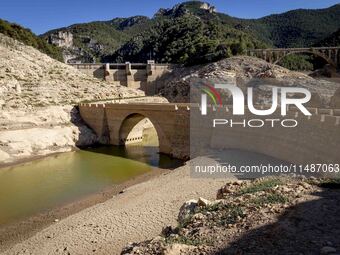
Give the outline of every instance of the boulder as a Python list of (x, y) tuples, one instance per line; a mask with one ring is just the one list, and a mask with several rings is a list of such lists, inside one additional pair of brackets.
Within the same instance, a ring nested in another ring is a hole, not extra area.
[(189, 217), (194, 213), (195, 209), (198, 205), (198, 200), (193, 199), (186, 202), (181, 206), (178, 216), (178, 222), (181, 224)]

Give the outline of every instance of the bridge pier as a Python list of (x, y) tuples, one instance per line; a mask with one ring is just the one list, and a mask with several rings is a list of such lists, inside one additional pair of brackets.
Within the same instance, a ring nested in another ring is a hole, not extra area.
[(105, 81), (111, 81), (113, 80), (110, 72), (110, 65), (111, 64), (107, 63), (105, 65), (104, 77)]

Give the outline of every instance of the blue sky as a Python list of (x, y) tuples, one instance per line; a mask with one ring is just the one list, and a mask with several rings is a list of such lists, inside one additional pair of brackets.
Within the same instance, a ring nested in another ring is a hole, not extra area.
[[(172, 0), (91, 0), (1, 0), (0, 9), (0, 18), (17, 23), (29, 28), (35, 33), (40, 34), (52, 29), (70, 25), (76, 23), (87, 22), (97, 20), (108, 20), (117, 17), (125, 17), (137, 15), (141, 15), (152, 16), (160, 7), (167, 8), (184, 1)], [(219, 12), (223, 12), (233, 16), (244, 18), (256, 18), (275, 13), (281, 13), (290, 10), (300, 8), (306, 8), (311, 9), (328, 7), (335, 4), (340, 3), (340, 0), (210, 0), (209, 2), (215, 6)]]

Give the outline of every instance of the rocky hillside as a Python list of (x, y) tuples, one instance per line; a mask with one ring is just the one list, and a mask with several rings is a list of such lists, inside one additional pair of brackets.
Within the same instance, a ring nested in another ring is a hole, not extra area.
[(41, 35), (42, 38), (50, 43), (63, 49), (64, 58), (66, 62), (72, 63), (83, 62), (91, 63), (92, 62), (101, 61), (103, 56), (112, 54), (123, 44), (142, 30), (147, 29), (151, 23), (149, 18), (144, 16), (133, 16), (135, 17), (123, 18), (117, 18), (107, 21), (97, 21), (81, 24), (75, 24), (68, 27), (53, 30)]
[(0, 34), (0, 104), (2, 108), (16, 108), (21, 109), (52, 105), (66, 105), (75, 104), (81, 101), (88, 100), (99, 100), (107, 98), (114, 98), (120, 95), (125, 96), (135, 96), (142, 95), (142, 92), (104, 82), (84, 74), (73, 68), (57, 61), (38, 51), (19, 42)]
[[(168, 9), (161, 9), (151, 18), (140, 16), (125, 18), (117, 18), (107, 21), (99, 21), (81, 24), (77, 24), (47, 32), (42, 37), (54, 44), (63, 47), (66, 59), (72, 62), (80, 61), (85, 62), (101, 61), (120, 62), (129, 61), (144, 62), (151, 57), (159, 62), (183, 63), (187, 64), (209, 62), (228, 56), (242, 53), (245, 48), (278, 47), (309, 47), (334, 33), (340, 26), (340, 5), (336, 5), (329, 8), (314, 10), (296, 10), (277, 15), (272, 15), (258, 19), (243, 19), (232, 17), (223, 13), (219, 13), (217, 9), (208, 3), (197, 1), (187, 1)], [(63, 37), (72, 38), (72, 44), (65, 44)]]
[(122, 87), (95, 79), (86, 75), (71, 67), (51, 58), (32, 47), (27, 46), (0, 33), (0, 144), (0, 164), (14, 162), (24, 159), (72, 149), (78, 146), (92, 144), (97, 141), (97, 137), (81, 122), (77, 109), (73, 106), (82, 100), (100, 100), (121, 97), (144, 96), (143, 92)]
[(161, 235), (147, 241), (139, 243), (129, 243), (121, 254), (148, 254), (152, 255), (161, 254), (167, 255), (184, 254), (200, 254), (204, 255), (213, 254), (320, 254), (337, 254), (340, 249), (340, 243), (337, 237), (340, 233), (340, 228), (337, 213), (340, 209), (339, 191), (340, 185), (339, 180), (325, 180), (301, 177), (268, 177), (249, 181), (233, 181), (228, 183), (219, 190), (215, 201), (209, 201), (203, 198), (190, 200), (183, 204), (179, 212), (177, 226), (168, 226), (163, 229)]
[(61, 49), (54, 45), (49, 44), (44, 39), (37, 36), (32, 32), (28, 29), (22, 27), (22, 26), (12, 23), (8, 22), (4, 20), (0, 19), (0, 33), (1, 33), (21, 42), (25, 44), (33, 47), (50, 56), (51, 57), (61, 61), (63, 61), (63, 58)]
[(190, 87), (194, 85), (197, 79), (204, 79), (213, 82), (234, 82), (244, 90), (250, 86), (256, 88), (255, 93), (259, 95), (258, 99), (258, 103), (262, 103), (271, 98), (271, 86), (284, 86), (303, 87), (308, 89), (312, 94), (312, 99), (309, 106), (320, 107), (340, 107), (336, 102), (337, 94), (335, 96), (335, 91), (340, 87), (339, 83), (315, 79), (299, 72), (294, 72), (279, 66), (270, 64), (267, 62), (257, 58), (240, 56), (222, 60), (215, 63), (187, 68), (177, 68), (171, 73), (160, 78), (157, 82), (159, 90), (159, 94), (165, 97), (172, 102), (190, 102)]

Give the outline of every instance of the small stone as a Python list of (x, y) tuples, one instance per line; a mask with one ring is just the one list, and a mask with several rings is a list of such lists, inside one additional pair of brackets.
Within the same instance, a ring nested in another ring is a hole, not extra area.
[(194, 214), (192, 217), (193, 220), (200, 220), (204, 219), (204, 215), (201, 213), (196, 213), (198, 214)]
[(59, 222), (60, 220), (59, 219), (55, 219), (54, 222)]
[(282, 191), (286, 193), (288, 193), (292, 191), (293, 190), (287, 187), (282, 187)]
[(207, 206), (211, 204), (212, 203), (208, 200), (200, 197), (198, 200), (197, 205), (198, 203), (198, 206), (206, 207)]
[(327, 254), (335, 253), (336, 251), (337, 250), (333, 247), (329, 246), (324, 246), (320, 251), (320, 252), (322, 255)]
[(308, 189), (312, 186), (311, 185), (305, 182), (303, 182), (299, 184), (303, 187), (303, 188)]

